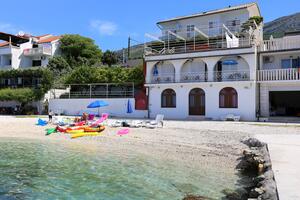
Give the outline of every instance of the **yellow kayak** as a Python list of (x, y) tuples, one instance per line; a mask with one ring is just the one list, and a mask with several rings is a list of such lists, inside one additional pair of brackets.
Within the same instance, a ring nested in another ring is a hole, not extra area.
[(84, 129), (80, 130), (67, 130), (66, 133), (73, 134), (75, 134), (84, 133)]
[(98, 132), (84, 132), (82, 133), (72, 134), (71, 138), (73, 139), (81, 137), (90, 136), (98, 136), (103, 134), (99, 134)]

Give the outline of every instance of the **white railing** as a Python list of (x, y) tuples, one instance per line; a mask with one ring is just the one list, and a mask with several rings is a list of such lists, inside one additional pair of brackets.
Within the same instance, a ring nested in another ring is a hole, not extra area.
[(300, 80), (300, 68), (291, 68), (289, 69), (281, 69), (263, 70), (259, 70), (257, 76), (257, 80), (260, 81), (285, 81), (296, 80)]
[(203, 82), (207, 81), (207, 73), (205, 72), (189, 72), (187, 73), (181, 73), (181, 82)]
[(300, 38), (289, 38), (291, 39), (285, 38), (278, 38), (280, 39), (275, 39), (263, 41), (260, 48), (261, 51), (273, 51), (289, 49), (295, 49), (300, 48)]
[(250, 71), (246, 71), (234, 70), (236, 71), (226, 70), (227, 71), (223, 70), (225, 71), (215, 71), (214, 74), (214, 81), (218, 82), (233, 81), (246, 81), (250, 80)]
[(151, 81), (151, 83), (174, 83), (175, 81), (175, 73), (170, 73), (166, 74), (168, 73), (165, 74), (153, 75)]
[(24, 52), (23, 52), (25, 56), (43, 55), (50, 55), (52, 54), (52, 50), (51, 47), (37, 47), (39, 48), (24, 49)]
[(5, 46), (7, 47), (0, 47), (0, 55), (7, 55), (12, 54), (12, 48), (9, 46)]

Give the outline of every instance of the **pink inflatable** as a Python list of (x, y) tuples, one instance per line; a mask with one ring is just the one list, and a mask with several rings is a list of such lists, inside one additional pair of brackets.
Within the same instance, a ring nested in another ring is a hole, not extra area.
[(121, 135), (125, 135), (129, 133), (129, 129), (122, 129), (118, 131), (117, 134), (118, 135), (123, 136)]

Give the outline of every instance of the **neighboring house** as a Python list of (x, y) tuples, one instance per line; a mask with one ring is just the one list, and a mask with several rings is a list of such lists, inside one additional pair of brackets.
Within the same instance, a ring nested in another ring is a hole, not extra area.
[(34, 36), (23, 34), (25, 35), (13, 35), (5, 33), (0, 32), (0, 40), (4, 40), (4, 42), (0, 43), (0, 70), (7, 69), (23, 69), (33, 67), (43, 67), (47, 66), (50, 57), (59, 54), (59, 42), (60, 36), (54, 36), (49, 34), (41, 36)]
[(161, 30), (161, 35), (145, 34), (151, 41), (145, 44), (146, 80), (145, 86), (147, 87), (149, 99), (149, 111), (150, 117), (154, 117), (158, 114), (164, 114), (166, 118), (175, 119), (194, 119), (209, 118), (218, 120), (229, 114), (238, 115), (243, 120), (256, 120), (258, 116), (300, 116), (300, 76), (299, 72), (300, 36), (290, 35), (283, 38), (263, 41), (263, 24), (253, 23), (252, 27), (244, 31), (241, 25), (254, 16), (261, 16), (258, 5), (253, 3), (200, 13), (166, 20), (156, 23)]
[(260, 90), (258, 91), (259, 95), (259, 103), (262, 116), (271, 117), (282, 117), (287, 116), (300, 117), (300, 32), (289, 32), (284, 37), (273, 39), (272, 36), (269, 40), (263, 41), (259, 48), (259, 67), (257, 73), (257, 79)]
[[(20, 35), (14, 35), (0, 32), (0, 40), (4, 41), (0, 43), (0, 70), (24, 69), (44, 67), (48, 66), (49, 58), (60, 54), (59, 42), (60, 36), (54, 36), (49, 34), (40, 36), (33, 36), (24, 34)], [(0, 79), (0, 88), (5, 88), (9, 87), (13, 88), (24, 87), (37, 87), (41, 80), (39, 77), (20, 77), (16, 78), (6, 77)], [(17, 108), (19, 103), (12, 101), (7, 102), (0, 102), (0, 109)], [(37, 108), (38, 112), (41, 113), (43, 109), (43, 100), (37, 102), (33, 102), (32, 105)]]

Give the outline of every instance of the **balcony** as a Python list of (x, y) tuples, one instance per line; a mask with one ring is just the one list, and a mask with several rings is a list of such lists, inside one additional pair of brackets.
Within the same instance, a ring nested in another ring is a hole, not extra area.
[(261, 45), (260, 46), (260, 51), (264, 52), (271, 51), (289, 50), (290, 49), (299, 49), (300, 47), (300, 38), (279, 38), (277, 39), (267, 40), (263, 41)]
[(23, 54), (24, 52), (24, 56), (44, 56), (42, 55), (51, 56), (52, 54), (52, 48), (50, 47), (37, 47), (39, 48), (24, 49)]
[(176, 81), (175, 75), (174, 73), (153, 75), (148, 84), (157, 84), (178, 83), (185, 83), (206, 82), (220, 82), (241, 81), (249, 81), (251, 80), (250, 75), (250, 71), (243, 71), (238, 70), (234, 71), (215, 71), (211, 73), (213, 78), (209, 78), (209, 73), (207, 72), (197, 72), (181, 73), (180, 75), (180, 79)]
[(192, 27), (189, 31), (179, 30), (162, 30), (162, 35), (152, 34), (145, 34), (146, 37), (151, 39), (151, 41), (145, 43), (144, 53), (146, 56), (157, 55), (161, 55), (183, 53), (187, 53), (207, 51), (215, 50), (236, 48), (251, 47), (252, 43), (251, 37), (248, 33), (242, 32), (240, 26), (225, 26), (223, 23), (215, 27)]
[(261, 82), (268, 81), (299, 81), (300, 79), (300, 69), (298, 68), (292, 68), (288, 69), (279, 69), (263, 70), (259, 70), (257, 74), (257, 80)]

